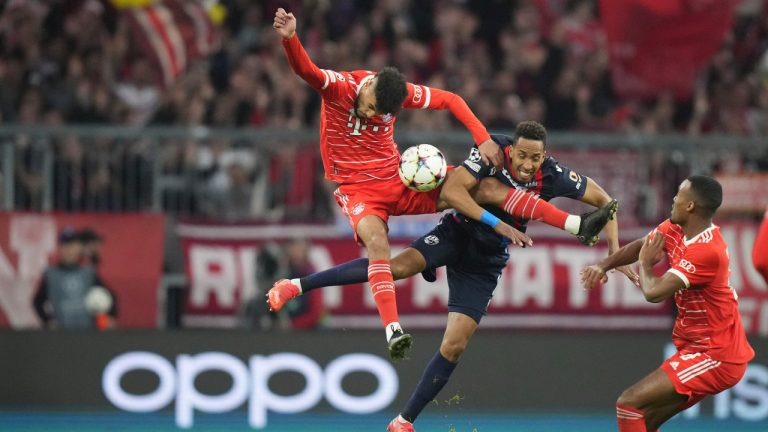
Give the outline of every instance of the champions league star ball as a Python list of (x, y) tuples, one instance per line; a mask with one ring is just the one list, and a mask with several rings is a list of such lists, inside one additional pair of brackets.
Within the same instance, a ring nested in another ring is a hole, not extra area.
[(441, 151), (435, 147), (429, 144), (420, 144), (406, 149), (401, 156), (399, 166), (399, 177), (408, 188), (421, 192), (431, 191), (440, 185), (445, 180), (447, 169), (447, 163)]

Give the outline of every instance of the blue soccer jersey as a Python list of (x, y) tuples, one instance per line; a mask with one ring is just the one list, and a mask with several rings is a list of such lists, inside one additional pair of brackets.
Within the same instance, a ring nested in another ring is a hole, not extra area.
[[(548, 201), (556, 197), (565, 197), (578, 200), (584, 195), (587, 185), (587, 177), (579, 174), (567, 167), (560, 165), (552, 156), (547, 156), (532, 180), (522, 183), (513, 177), (512, 172), (510, 152), (513, 147), (514, 139), (508, 136), (491, 134), (491, 137), (503, 151), (505, 158), (504, 168), (500, 170), (491, 165), (484, 164), (476, 147), (472, 149), (468, 157), (461, 165), (479, 181), (486, 177), (493, 177), (509, 187), (525, 190), (535, 194), (544, 200)], [(485, 239), (490, 242), (499, 242), (506, 245), (506, 239), (499, 235), (491, 228), (484, 224), (459, 215), (469, 230), (473, 231), (477, 237)], [(516, 218), (494, 206), (482, 206), (487, 210), (505, 222), (521, 231), (525, 232), (528, 220)]]

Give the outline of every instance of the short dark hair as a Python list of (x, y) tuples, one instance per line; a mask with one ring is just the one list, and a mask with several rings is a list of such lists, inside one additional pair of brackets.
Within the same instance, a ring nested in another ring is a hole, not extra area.
[(547, 132), (545, 127), (541, 124), (535, 121), (521, 121), (517, 126), (515, 132), (515, 142), (521, 137), (531, 140), (542, 141), (546, 147), (546, 140)]
[(408, 93), (405, 76), (393, 67), (386, 67), (376, 74), (376, 85), (375, 89), (376, 105), (376, 109), (378, 113), (384, 114), (388, 113), (394, 115), (398, 113)]
[(716, 211), (720, 206), (722, 202), (722, 186), (718, 181), (711, 177), (700, 175), (692, 175), (687, 178), (691, 185), (690, 189), (694, 195), (694, 200), (698, 206), (704, 210), (706, 215), (710, 216), (714, 215)]

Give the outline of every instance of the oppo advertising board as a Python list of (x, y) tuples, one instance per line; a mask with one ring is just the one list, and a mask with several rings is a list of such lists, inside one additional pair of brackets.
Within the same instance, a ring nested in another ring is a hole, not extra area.
[[(0, 386), (0, 410), (98, 410), (132, 412), (141, 423), (143, 413), (167, 412), (179, 428), (194, 428), (196, 416), (206, 413), (241, 412), (243, 425), (259, 430), (269, 427), (270, 414), (332, 412), (359, 416), (383, 411), (394, 414), (403, 406), (442, 337), (437, 332), (420, 332), (410, 361), (393, 364), (386, 360), (380, 332), (320, 332), (284, 334), (254, 334), (239, 332), (122, 332), (103, 334), (92, 333), (0, 332), (0, 345), (11, 347), (0, 359), (3, 382), (10, 385)], [(460, 394), (461, 413), (510, 413), (543, 412), (612, 415), (615, 401), (622, 390), (658, 366), (670, 346), (667, 332), (635, 333), (630, 338), (618, 333), (514, 332), (482, 331), (477, 334), (457, 370), (441, 395), (444, 400)], [(757, 422), (768, 422), (768, 340), (751, 338), (758, 356), (737, 386), (714, 397), (684, 413), (682, 420), (701, 416)], [(439, 402), (429, 407), (430, 412), (448, 412), (452, 407)]]

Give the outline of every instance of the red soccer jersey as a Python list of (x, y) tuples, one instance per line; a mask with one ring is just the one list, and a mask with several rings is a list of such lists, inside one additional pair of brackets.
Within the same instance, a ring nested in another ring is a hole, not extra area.
[[(399, 152), (393, 138), (394, 115), (378, 115), (370, 119), (359, 118), (355, 115), (354, 104), (361, 86), (376, 75), (371, 71), (338, 72), (320, 69), (310, 60), (298, 38), (295, 34), (289, 40), (283, 39), (283, 45), (292, 69), (311, 86), (320, 92), (322, 99), (320, 123), (320, 147), (326, 178), (341, 184), (357, 183), (379, 179), (390, 179), (398, 176)], [(477, 144), (490, 139), (485, 128), (461, 98), (450, 92), (419, 85), (407, 83), (408, 95), (403, 104), (403, 108), (432, 109), (449, 109), (469, 130)]]
[(713, 225), (691, 239), (686, 240), (681, 227), (666, 220), (650, 234), (661, 233), (666, 237), (664, 249), (667, 255), (670, 267), (668, 271), (681, 279), (687, 287), (675, 293), (674, 297), (678, 312), (672, 336), (679, 352), (683, 354), (705, 352), (716, 360), (733, 363), (746, 363), (754, 357), (754, 352), (747, 340), (738, 309), (738, 296), (729, 283), (730, 270), (727, 246), (717, 226)]

